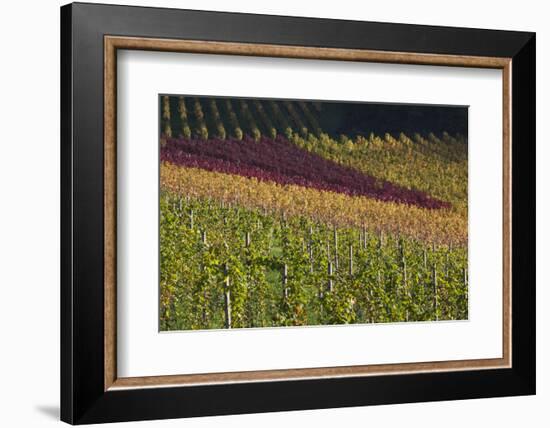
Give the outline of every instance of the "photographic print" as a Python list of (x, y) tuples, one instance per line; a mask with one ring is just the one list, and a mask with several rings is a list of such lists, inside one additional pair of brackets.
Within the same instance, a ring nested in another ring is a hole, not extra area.
[(160, 274), (159, 329), (165, 331), (410, 322), (431, 322), (468, 319), (468, 107), (456, 106), (204, 96), (197, 95), (159, 94), (160, 193), (159, 210)]

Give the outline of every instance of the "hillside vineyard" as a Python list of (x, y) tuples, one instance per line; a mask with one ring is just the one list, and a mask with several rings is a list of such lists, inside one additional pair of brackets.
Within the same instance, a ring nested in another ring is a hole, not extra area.
[[(160, 135), (160, 330), (183, 330), (453, 320), (468, 319), (468, 175), (467, 111), (459, 107), (383, 106), (315, 101), (174, 96), (159, 96)], [(381, 124), (391, 123), (391, 129), (380, 133)]]

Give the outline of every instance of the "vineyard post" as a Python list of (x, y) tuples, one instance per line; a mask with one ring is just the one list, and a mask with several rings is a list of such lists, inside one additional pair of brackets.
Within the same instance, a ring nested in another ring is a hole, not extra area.
[(433, 270), (433, 281), (434, 305), (435, 320), (438, 321), (438, 309), (437, 288), (437, 268), (435, 264), (434, 263)]
[(207, 297), (207, 293), (206, 288), (203, 292), (203, 298), (205, 303), (203, 304), (202, 313), (202, 322), (205, 327), (207, 326), (208, 319), (207, 314), (207, 301), (208, 301)]
[(309, 229), (309, 241), (308, 246), (310, 262), (310, 273), (313, 274), (314, 270), (314, 265), (313, 246), (313, 228), (310, 224)]
[[(401, 247), (400, 245), (401, 251), (402, 262), (403, 278), (403, 284), (405, 292), (405, 296), (406, 294), (410, 300), (411, 297), (410, 290), (408, 286), (407, 267), (405, 253), (405, 245), (403, 241), (401, 241)], [(406, 313), (406, 320), (408, 323), (409, 317), (409, 311), (407, 308)]]
[(405, 247), (403, 242), (402, 241), (400, 246), (401, 256), (401, 261), (403, 273), (403, 284), (405, 289), (407, 290), (407, 268), (405, 252)]
[(190, 216), (189, 214), (190, 220), (190, 229), (193, 229), (194, 225), (194, 216), (193, 209), (190, 210)]
[(332, 277), (333, 273), (333, 266), (332, 262), (329, 261), (328, 264), (328, 291), (331, 292), (333, 291), (333, 281)]
[(310, 268), (310, 273), (313, 274), (314, 270), (314, 262), (313, 249), (313, 245), (310, 241), (309, 248)]
[(334, 255), (335, 253), (334, 259), (335, 269), (338, 270), (338, 264), (339, 266), (338, 259), (338, 234), (336, 226), (334, 226)]
[[(202, 313), (203, 323), (205, 326), (207, 323), (207, 304), (208, 300), (207, 291), (206, 287), (203, 291), (204, 304)], [(203, 245), (203, 248), (207, 247), (207, 243), (206, 230), (201, 231), (201, 241)], [(201, 270), (204, 274), (205, 267), (203, 263), (201, 266)]]
[[(386, 289), (383, 277), (381, 272), (379, 268), (377, 271), (377, 277), (378, 291), (379, 293), (382, 292), (385, 294), (385, 289)], [(390, 315), (390, 310), (387, 303), (383, 305), (385, 306), (386, 312), (389, 317)], [(381, 290), (382, 286), (384, 287), (384, 291)]]
[(465, 288), (466, 302), (467, 302), (469, 297), (468, 282), (468, 268), (467, 266), (462, 270), (464, 270), (463, 275), (464, 286)]
[(450, 249), (446, 252), (445, 269), (445, 275), (448, 281), (449, 279), (449, 253)]
[(351, 243), (349, 246), (349, 273), (350, 277), (353, 276), (353, 246)]
[(247, 231), (245, 237), (245, 246), (248, 247), (250, 246), (251, 241), (250, 236), (250, 232)]
[(282, 280), (283, 284), (283, 295), (285, 302), (288, 298), (288, 286), (287, 288), (288, 280), (288, 267), (286, 263), (285, 262), (283, 269), (283, 276)]
[(423, 257), (424, 269), (427, 269), (427, 252), (425, 247), (423, 250)]
[[(207, 319), (207, 315), (208, 297), (207, 289), (206, 286), (203, 290), (203, 295), (204, 303), (202, 309), (202, 322), (204, 326), (206, 326), (208, 321)], [(204, 254), (204, 252), (206, 245), (206, 233), (203, 231), (201, 235), (201, 241), (203, 245), (201, 252)], [(204, 275), (205, 268), (204, 263), (205, 262), (201, 262), (200, 265), (201, 275)]]
[(225, 325), (228, 330), (232, 327), (231, 312), (230, 286), (230, 282), (227, 262), (224, 266), (224, 291), (225, 313)]

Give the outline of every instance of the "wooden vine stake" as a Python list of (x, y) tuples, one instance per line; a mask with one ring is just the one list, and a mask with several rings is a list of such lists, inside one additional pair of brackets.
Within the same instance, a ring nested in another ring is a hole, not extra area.
[(337, 271), (339, 263), (338, 262), (338, 233), (335, 225), (334, 228), (334, 262), (335, 268)]
[(311, 225), (310, 224), (309, 229), (308, 249), (310, 264), (310, 274), (313, 274), (314, 270), (314, 262), (313, 241), (313, 226)]
[(332, 277), (333, 273), (333, 266), (332, 262), (329, 261), (328, 264), (328, 291), (331, 292), (333, 291), (333, 281)]
[(448, 280), (449, 278), (449, 252), (446, 253), (445, 266), (445, 275)]
[(427, 269), (427, 252), (425, 248), (424, 247), (423, 254), (423, 259), (424, 269)]
[(401, 243), (400, 249), (401, 253), (401, 261), (403, 273), (403, 283), (404, 287), (407, 291), (408, 288), (407, 273), (407, 267), (405, 254), (405, 250), (404, 243)]
[(468, 267), (465, 267), (463, 273), (463, 280), (464, 282), (466, 299), (470, 298), (469, 297), (469, 288), (468, 290), (469, 285), (468, 272)]
[[(401, 255), (401, 259), (403, 275), (403, 288), (404, 286), (405, 293), (409, 298), (411, 297), (410, 290), (408, 286), (407, 264), (406, 262), (405, 251), (405, 246), (404, 242), (401, 241), (400, 246)], [(407, 308), (405, 316), (407, 323), (409, 320), (409, 311)]]
[(379, 240), (378, 251), (380, 256), (382, 252), (382, 248), (384, 244), (384, 237), (383, 232), (381, 229), (379, 232)]
[(225, 314), (225, 326), (228, 330), (232, 327), (231, 312), (231, 305), (230, 286), (230, 282), (227, 262), (224, 266), (224, 292)]
[(313, 246), (312, 242), (310, 242), (309, 246), (309, 250), (310, 268), (310, 273), (313, 274), (314, 270), (314, 259), (313, 250)]
[(286, 263), (285, 262), (283, 269), (283, 275), (282, 279), (283, 285), (283, 296), (285, 300), (285, 302), (288, 298), (288, 267)]
[(434, 263), (433, 270), (433, 284), (434, 302), (433, 300), (434, 306), (435, 320), (438, 321), (438, 309), (437, 288), (437, 269), (435, 264)]
[(349, 246), (349, 273), (350, 277), (353, 276), (353, 246), (351, 243)]

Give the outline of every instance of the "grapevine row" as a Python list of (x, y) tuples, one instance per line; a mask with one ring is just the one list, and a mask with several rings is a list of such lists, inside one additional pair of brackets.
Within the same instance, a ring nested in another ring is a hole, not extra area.
[(181, 125), (181, 131), (183, 138), (191, 138), (192, 134), (190, 125), (189, 125), (187, 108), (185, 103), (185, 99), (182, 95), (178, 99), (178, 109)]
[(271, 139), (258, 137), (252, 145), (250, 140), (245, 144), (229, 139), (224, 140), (210, 139), (206, 145), (200, 140), (168, 140), (161, 152), (161, 159), (182, 166), (194, 166), (209, 170), (254, 177), (264, 181), (272, 181), (282, 184), (293, 184), (346, 194), (368, 196), (379, 200), (404, 203), (432, 209), (449, 208), (447, 203), (432, 198), (425, 193), (396, 186), (389, 182), (380, 181), (371, 176), (333, 162), (311, 152), (302, 150), (282, 137)]
[(293, 103), (289, 101), (286, 101), (282, 104), (284, 104), (288, 111), (295, 125), (295, 129), (299, 131), (302, 136), (307, 137), (308, 133), (308, 129), (307, 127), (304, 123), (299, 113), (295, 108)]
[(467, 317), (467, 275), (466, 250), (462, 247), (438, 247), (399, 236), (367, 232), (360, 228), (337, 228), (300, 218), (278, 217), (262, 211), (244, 209), (238, 205), (227, 205), (214, 200), (187, 198), (163, 192), (161, 198), (161, 326), (163, 330), (327, 324), (463, 319)]
[(225, 99), (225, 107), (227, 112), (228, 118), (232, 131), (233, 137), (238, 140), (242, 140), (244, 134), (240, 126), (238, 118), (233, 108), (232, 103), (229, 99)]
[(257, 112), (262, 121), (264, 128), (266, 131), (266, 135), (272, 138), (276, 138), (278, 133), (269, 116), (263, 107), (262, 102), (258, 100), (254, 100), (253, 102)]
[(364, 197), (353, 197), (339, 193), (327, 192), (301, 186), (291, 185), (281, 186), (272, 182), (261, 182), (256, 179), (193, 168), (184, 168), (168, 163), (161, 163), (161, 187), (179, 195), (188, 195), (199, 198), (214, 198), (228, 204), (238, 204), (249, 209), (260, 209), (275, 214), (290, 217), (305, 217), (319, 222), (335, 224), (340, 226), (366, 228), (369, 232), (382, 231), (389, 234), (399, 233), (419, 241), (463, 245), (467, 240), (467, 220), (460, 214), (451, 210), (430, 210), (402, 204), (387, 203)]
[(240, 100), (240, 109), (241, 114), (245, 121), (252, 137), (255, 141), (259, 141), (261, 137), (261, 133), (251, 112), (249, 108), (248, 103), (244, 100)]
[(212, 98), (210, 101), (210, 108), (217, 133), (217, 137), (223, 140), (226, 138), (226, 133), (225, 128), (222, 121), (220, 113), (218, 109), (216, 101)]
[(208, 130), (205, 119), (201, 104), (198, 98), (195, 98), (194, 103), (194, 114), (198, 129), (198, 134), (201, 139), (206, 140), (208, 139)]

